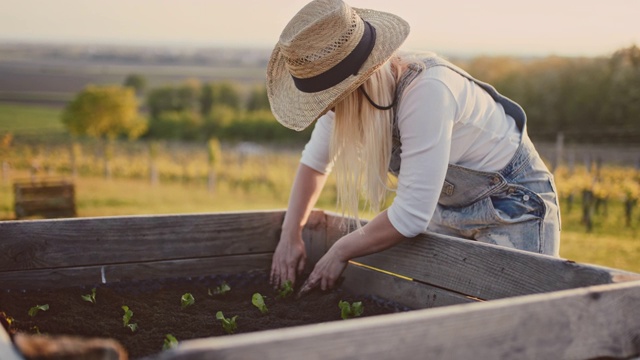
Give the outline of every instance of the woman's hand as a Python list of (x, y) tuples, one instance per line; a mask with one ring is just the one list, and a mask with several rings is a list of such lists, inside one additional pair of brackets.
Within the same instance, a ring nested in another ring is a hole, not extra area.
[(406, 238), (395, 229), (389, 220), (385, 210), (366, 225), (363, 227), (362, 231), (358, 230), (350, 233), (338, 240), (318, 262), (307, 280), (301, 289), (298, 296), (307, 292), (316, 287), (320, 286), (322, 290), (332, 289), (347, 266), (349, 260), (355, 258), (384, 250), (390, 248)]
[(312, 272), (302, 287), (299, 294), (303, 294), (319, 286), (323, 291), (333, 288), (348, 264), (348, 259), (342, 259), (337, 250), (335, 245), (318, 261)]
[(306, 252), (305, 245), (300, 234), (288, 236), (283, 234), (276, 248), (272, 261), (270, 280), (271, 285), (278, 288), (288, 280), (294, 285), (296, 280), (296, 276), (303, 271), (306, 263)]

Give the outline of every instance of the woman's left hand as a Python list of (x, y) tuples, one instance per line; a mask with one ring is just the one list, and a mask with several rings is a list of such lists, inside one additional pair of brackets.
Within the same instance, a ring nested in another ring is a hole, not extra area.
[(333, 288), (345, 269), (350, 259), (356, 258), (384, 250), (398, 243), (406, 238), (394, 228), (389, 220), (385, 210), (371, 221), (363, 227), (363, 231), (354, 231), (346, 235), (334, 243), (325, 255), (318, 261), (310, 275), (303, 285), (298, 295), (298, 297), (316, 287), (326, 290)]
[(333, 288), (348, 264), (348, 260), (341, 259), (338, 254), (334, 246), (318, 261), (313, 270), (301, 288), (300, 294), (307, 292), (319, 286), (323, 290), (327, 290)]

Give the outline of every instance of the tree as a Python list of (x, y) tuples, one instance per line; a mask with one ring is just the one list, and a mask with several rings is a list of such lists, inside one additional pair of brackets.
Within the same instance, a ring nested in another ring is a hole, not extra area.
[(201, 95), (200, 94), (200, 85), (195, 81), (189, 81), (178, 87), (168, 86), (155, 89), (149, 92), (147, 99), (147, 105), (149, 109), (150, 117), (157, 118), (164, 112), (194, 112), (199, 109)]
[(266, 110), (270, 110), (270, 104), (268, 98), (267, 92), (265, 86), (260, 86), (254, 88), (251, 92), (248, 99), (247, 104), (247, 110), (249, 111)]
[(123, 84), (123, 86), (133, 88), (137, 96), (141, 96), (143, 94), (146, 87), (146, 81), (145, 77), (139, 74), (131, 74), (126, 77), (126, 78)]
[(214, 104), (219, 105), (225, 105), (230, 107), (235, 110), (240, 110), (241, 106), (241, 101), (239, 93), (235, 85), (231, 83), (227, 82), (223, 82), (217, 85), (216, 94)]
[(62, 122), (73, 135), (85, 135), (100, 138), (114, 139), (122, 135), (135, 139), (142, 135), (147, 129), (147, 124), (145, 119), (138, 115), (138, 103), (133, 89), (124, 87), (110, 85), (112, 86), (89, 86), (79, 93), (74, 100), (67, 105), (62, 115)]
[(158, 116), (151, 119), (150, 123), (149, 132), (154, 138), (184, 140), (195, 140), (202, 139), (204, 135), (203, 135), (201, 130), (202, 126), (202, 120), (199, 114), (188, 111), (165, 111)]
[(240, 110), (241, 108), (241, 97), (236, 87), (233, 83), (225, 82), (220, 83), (210, 83), (203, 86), (202, 89), (199, 100), (200, 104), (200, 112), (204, 117), (209, 116), (214, 109), (214, 107), (221, 106), (225, 106), (235, 111)]

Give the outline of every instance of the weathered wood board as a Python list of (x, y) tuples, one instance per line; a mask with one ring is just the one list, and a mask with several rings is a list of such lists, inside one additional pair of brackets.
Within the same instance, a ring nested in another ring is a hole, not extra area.
[(17, 181), (14, 185), (14, 205), (16, 218), (20, 219), (35, 216), (41, 216), (47, 218), (72, 217), (76, 216), (75, 195), (75, 188), (73, 182), (62, 180), (51, 180)]
[[(592, 285), (612, 283), (624, 278), (628, 280), (640, 279), (640, 275), (618, 270), (578, 263), (568, 260), (461, 239), (430, 233), (407, 240), (391, 249), (354, 260), (369, 266), (405, 276), (420, 282), (468, 296), (485, 300), (562, 290)], [(345, 232), (339, 229), (343, 219), (336, 215), (327, 214), (327, 241), (325, 251)]]
[[(121, 217), (89, 218), (0, 222), (0, 288), (23, 288), (60, 287), (67, 285), (94, 283), (98, 280), (114, 281), (182, 275), (199, 275), (216, 270), (221, 272), (226, 265), (230, 272), (251, 266), (249, 257), (246, 264), (227, 257), (231, 256), (250, 255), (257, 259), (259, 268), (264, 268), (279, 239), (279, 230), (284, 211), (267, 211), (265, 212)], [(26, 282), (29, 277), (34, 280)]]
[(178, 349), (158, 355), (155, 360), (242, 359), (408, 359), (412, 358), (445, 359), (564, 359), (627, 358), (640, 355), (640, 316), (633, 316), (640, 301), (640, 281), (616, 284), (604, 285), (469, 304), (420, 310), (374, 317), (238, 335), (233, 337), (201, 339), (183, 342)]
[[(640, 300), (640, 275), (596, 266), (433, 234), (424, 234), (385, 251), (353, 260), (347, 268), (342, 286), (354, 292), (385, 298), (412, 309), (423, 309), (380, 317), (269, 332), (187, 342), (179, 350), (161, 355), (163, 359), (252, 358), (259, 354), (261, 358), (355, 358), (400, 358), (428, 353), (430, 358), (565, 358), (576, 359), (602, 356), (627, 357), (640, 354), (640, 317), (627, 315), (637, 312)], [(178, 215), (136, 216), (0, 222), (0, 289), (35, 289), (181, 276), (201, 276), (269, 269), (273, 252), (278, 242), (284, 211), (273, 211)], [(303, 232), (307, 250), (309, 270), (346, 231), (339, 215), (314, 210)], [(11, 344), (0, 340), (0, 355), (12, 353)]]

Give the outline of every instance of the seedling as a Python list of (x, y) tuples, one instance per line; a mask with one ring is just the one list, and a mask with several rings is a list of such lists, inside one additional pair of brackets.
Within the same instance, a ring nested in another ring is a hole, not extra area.
[(361, 302), (354, 302), (350, 304), (348, 302), (340, 300), (339, 303), (339, 307), (341, 310), (341, 315), (342, 319), (346, 319), (356, 317), (358, 317), (364, 313), (364, 307)]
[(262, 314), (266, 314), (268, 311), (268, 309), (265, 303), (264, 298), (260, 293), (254, 293), (252, 297), (252, 304), (258, 308)]
[(165, 350), (171, 349), (177, 347), (179, 343), (177, 339), (171, 334), (166, 334), (162, 350), (164, 351)]
[(33, 317), (40, 311), (46, 311), (49, 309), (49, 305), (47, 304), (43, 304), (45, 305), (37, 305), (33, 307), (31, 307), (28, 311), (28, 315), (32, 317)]
[(228, 334), (233, 334), (234, 332), (237, 328), (237, 322), (236, 324), (237, 315), (232, 317), (233, 318), (225, 318), (221, 310), (216, 313), (216, 319), (220, 320), (223, 328)]
[(183, 309), (195, 303), (195, 299), (191, 293), (186, 293), (182, 295), (181, 300), (181, 305), (182, 309)]
[(279, 294), (278, 294), (277, 298), (285, 298), (293, 294), (294, 291), (291, 280), (286, 280), (281, 286), (279, 290)]
[(91, 290), (91, 294), (81, 295), (81, 298), (85, 301), (90, 302), (94, 304), (96, 303), (96, 288), (94, 288)]
[(217, 295), (223, 295), (232, 289), (230, 287), (226, 282), (223, 282), (220, 286), (216, 287), (213, 291), (210, 289), (208, 289), (208, 293), (210, 296)]
[(124, 311), (123, 319), (123, 323), (124, 327), (127, 327), (133, 332), (137, 330), (137, 323), (130, 323), (130, 321), (133, 315), (133, 313), (129, 308), (129, 307), (125, 305), (126, 306), (121, 306)]

